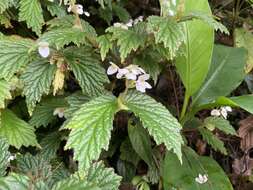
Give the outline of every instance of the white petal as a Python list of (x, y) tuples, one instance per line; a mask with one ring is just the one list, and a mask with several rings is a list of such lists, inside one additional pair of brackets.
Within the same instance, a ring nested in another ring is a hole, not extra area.
[(69, 6), (67, 10), (67, 12), (71, 12), (72, 10), (72, 6)]
[(145, 81), (149, 79), (150, 77), (150, 75), (148, 74), (144, 74), (140, 76), (139, 76), (138, 80)]
[(229, 106), (225, 106), (225, 108), (228, 112), (232, 112), (232, 108)]
[(136, 90), (141, 91), (139, 92), (145, 93), (146, 92), (146, 88), (144, 83), (137, 81), (136, 84)]
[(147, 82), (145, 82), (145, 88), (148, 89), (152, 89), (152, 86)]
[(107, 75), (112, 75), (116, 73), (117, 73), (119, 68), (118, 69), (117, 65), (113, 64), (114, 65), (109, 66), (107, 70)]
[(44, 58), (46, 58), (50, 55), (50, 51), (49, 47), (39, 47), (38, 50), (39, 54)]
[(116, 78), (120, 79), (124, 77), (124, 75), (125, 75), (130, 72), (126, 69), (124, 68), (122, 69), (118, 69), (118, 74), (117, 72)]
[(132, 27), (133, 25), (133, 20), (131, 18), (126, 24), (127, 27)]
[(80, 15), (82, 15), (84, 13), (83, 8), (83, 6), (79, 4), (77, 4), (76, 7), (76, 12)]
[(221, 115), (220, 110), (216, 109), (213, 109), (211, 112), (211, 116), (220, 116)]
[(136, 74), (135, 74), (131, 72), (130, 72), (125, 75), (127, 79), (132, 80), (136, 80), (137, 78)]
[(222, 107), (220, 112), (224, 119), (227, 119), (227, 114), (228, 116), (227, 111), (227, 110), (223, 108)]
[(89, 17), (90, 15), (90, 13), (86, 11), (84, 12), (85, 16)]

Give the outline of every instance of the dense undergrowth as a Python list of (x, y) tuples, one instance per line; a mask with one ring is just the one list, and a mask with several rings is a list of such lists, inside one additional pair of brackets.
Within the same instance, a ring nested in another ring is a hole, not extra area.
[(252, 80), (253, 56), (253, 24), (252, 1), (232, 0), (227, 1), (187, 0), (19, 0), (0, 0), (0, 175), (0, 190), (64, 190), (112, 190), (116, 189), (161, 190), (213, 190), (252, 189), (251, 160), (253, 144), (250, 140), (253, 120), (250, 116), (253, 112)]

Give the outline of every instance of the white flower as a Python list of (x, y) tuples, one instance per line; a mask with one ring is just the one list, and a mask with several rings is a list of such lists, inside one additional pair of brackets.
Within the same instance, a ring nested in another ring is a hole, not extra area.
[(108, 67), (107, 72), (108, 75), (112, 75), (116, 73), (117, 73), (116, 78), (120, 79), (129, 72), (128, 70), (124, 68), (122, 69), (117, 66), (117, 65), (112, 62), (109, 63), (112, 64)]
[(132, 27), (133, 25), (133, 21), (134, 23), (133, 19), (130, 19), (125, 25), (128, 27)]
[(47, 58), (50, 54), (49, 43), (45, 42), (39, 42), (38, 46), (39, 44), (38, 50), (39, 54), (44, 58)]
[(59, 118), (63, 118), (64, 116), (64, 108), (56, 108), (53, 113), (54, 117), (56, 114)]
[(142, 16), (140, 16), (136, 18), (133, 22), (134, 26), (135, 25), (140, 22), (142, 22), (144, 17)]
[(211, 116), (220, 116), (221, 115), (220, 110), (216, 109), (213, 109), (211, 112)]
[(115, 23), (114, 22), (113, 26), (116, 27), (123, 29), (128, 30), (128, 26), (122, 23), (117, 23), (119, 22)]
[(196, 182), (200, 184), (203, 184), (207, 182), (208, 181), (208, 177), (205, 173), (204, 175), (199, 174), (195, 179)]
[(150, 89), (153, 87), (147, 82), (145, 81), (149, 79), (149, 74), (142, 74), (144, 75), (139, 76), (137, 81), (136, 82), (136, 89), (139, 91), (144, 93), (145, 91), (146, 93), (146, 89)]
[(11, 155), (8, 159), (8, 163), (9, 162), (16, 159), (16, 156), (15, 155)]
[(127, 79), (131, 80), (135, 80), (137, 79), (137, 75), (144, 74), (145, 72), (144, 70), (137, 65), (130, 65), (127, 67), (125, 68), (128, 69), (129, 72), (125, 75)]
[(118, 72), (116, 76), (116, 78), (120, 79), (127, 75), (129, 72), (128, 70), (124, 68), (122, 69), (120, 69), (119, 67)]
[(90, 16), (90, 13), (86, 11), (84, 11), (84, 15), (88, 17)]
[(232, 112), (232, 108), (229, 106), (225, 106), (223, 107), (219, 108), (221, 109), (215, 109), (211, 111), (211, 115), (214, 116), (218, 116), (216, 117), (221, 116), (225, 119), (227, 119), (228, 113), (228, 112)]
[(117, 65), (112, 62), (109, 63), (112, 64), (108, 67), (107, 71), (107, 75), (112, 75), (118, 72), (119, 68)]
[(83, 10), (83, 6), (79, 4), (77, 4), (75, 5), (76, 11), (79, 15), (81, 15), (85, 12)]

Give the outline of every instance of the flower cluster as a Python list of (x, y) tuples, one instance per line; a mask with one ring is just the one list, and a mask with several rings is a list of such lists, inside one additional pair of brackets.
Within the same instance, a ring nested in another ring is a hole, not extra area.
[(207, 182), (208, 180), (208, 175), (206, 174), (203, 175), (199, 174), (195, 179), (196, 182), (200, 184), (203, 184)]
[(119, 79), (125, 78), (129, 80), (135, 81), (135, 86), (137, 90), (144, 93), (147, 90), (145, 89), (150, 89), (153, 87), (147, 82), (146, 82), (149, 78), (149, 74), (146, 74), (146, 73), (143, 69), (136, 65), (130, 65), (124, 68), (120, 68), (115, 64), (112, 62), (109, 63), (111, 64), (107, 70), (107, 74), (110, 75), (116, 74), (116, 77)]
[(217, 116), (217, 117), (221, 116), (225, 119), (227, 119), (228, 113), (228, 112), (232, 112), (232, 108), (229, 106), (224, 106), (226, 107), (222, 107), (219, 109), (214, 109), (211, 111), (211, 115), (213, 116)]
[(114, 25), (112, 26), (117, 27), (127, 30), (128, 28), (133, 26), (137, 24), (138, 23), (143, 21), (143, 16), (141, 16), (137, 17), (137, 18), (133, 20), (134, 19), (130, 19), (127, 23), (123, 24), (125, 23), (118, 23), (120, 22), (114, 23)]
[(78, 13), (76, 14), (83, 15), (83, 14), (88, 17), (90, 16), (90, 13), (86, 11), (83, 10), (83, 6), (80, 4), (76, 4), (74, 5), (69, 5), (68, 9), (66, 10), (69, 12)]

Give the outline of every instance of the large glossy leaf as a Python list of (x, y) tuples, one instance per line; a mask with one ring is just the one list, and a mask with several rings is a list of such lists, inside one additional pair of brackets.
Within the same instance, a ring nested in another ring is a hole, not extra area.
[(102, 150), (103, 149), (107, 150), (109, 145), (110, 135), (111, 137), (111, 131), (113, 127), (113, 121), (114, 115), (117, 110), (117, 102), (114, 96), (110, 95), (104, 95), (82, 105), (80, 109), (76, 112), (74, 114), (70, 121), (66, 124), (65, 128), (71, 130), (65, 149), (74, 148), (74, 159), (79, 161), (79, 169), (89, 169), (92, 160), (97, 160)]
[(138, 117), (139, 117), (143, 125), (149, 132), (154, 138), (157, 144), (164, 143), (169, 151), (171, 148), (178, 156), (181, 160), (181, 144), (183, 144), (181, 133), (180, 135), (181, 126), (175, 117), (173, 117), (169, 111), (161, 104), (156, 101), (150, 97), (144, 94), (134, 91), (130, 91), (125, 98), (124, 103), (128, 108), (131, 111)]
[[(169, 190), (173, 187), (177, 189), (184, 190), (234, 190), (228, 178), (225, 173), (215, 160), (211, 159), (213, 158), (199, 156), (190, 148), (186, 147), (183, 150), (183, 164), (181, 165), (177, 158), (175, 154), (167, 153), (164, 162), (162, 166), (162, 176), (165, 190)], [(204, 174), (208, 175), (208, 180), (205, 184), (200, 184), (195, 181), (195, 179), (199, 174), (204, 175)]]
[[(183, 82), (186, 89), (187, 96), (193, 95), (199, 88), (203, 82), (207, 74), (208, 70), (211, 60), (212, 50), (213, 52), (214, 32), (212, 28), (211, 28), (205, 23), (199, 20), (188, 21), (188, 22), (184, 23), (184, 27), (186, 35), (184, 50), (185, 53), (176, 59), (176, 64), (177, 70)], [(192, 11), (201, 11), (208, 14), (212, 14), (207, 0), (186, 0), (185, 3), (185, 16)]]
[(32, 146), (36, 146), (38, 145), (34, 131), (35, 131), (33, 127), (24, 121), (19, 118), (11, 111), (7, 109), (2, 111), (0, 117), (1, 117), (0, 130), (0, 136), (5, 137), (8, 141), (10, 145), (14, 146), (19, 149), (22, 145), (27, 147), (31, 145)]
[(202, 104), (210, 103), (220, 96), (226, 96), (230, 94), (243, 80), (245, 75), (244, 71), (244, 67), (246, 62), (246, 51), (241, 48), (234, 48), (217, 45), (214, 49), (213, 57), (211, 66), (207, 77), (205, 82), (197, 93), (193, 98), (193, 106), (198, 106)]

